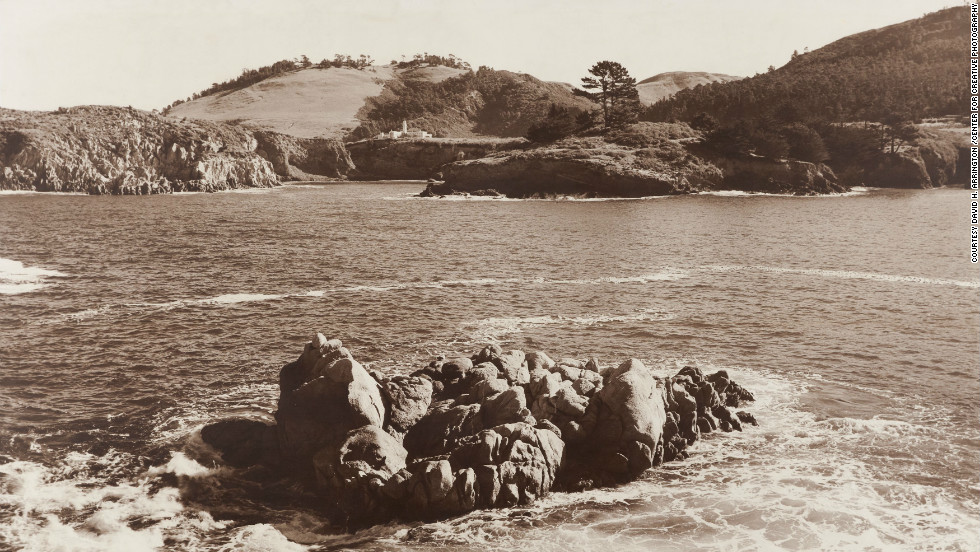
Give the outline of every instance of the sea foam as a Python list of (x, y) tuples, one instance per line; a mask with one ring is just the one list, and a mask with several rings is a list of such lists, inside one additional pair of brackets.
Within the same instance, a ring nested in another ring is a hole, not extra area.
[(0, 258), (0, 294), (7, 295), (12, 295), (32, 292), (43, 288), (50, 284), (47, 279), (66, 276), (62, 272), (37, 267), (25, 266), (22, 262), (10, 259)]
[[(688, 358), (650, 361), (648, 366), (661, 375), (673, 374), (681, 365), (697, 365), (707, 373), (723, 368), (757, 396), (752, 406), (761, 424), (741, 432), (708, 434), (691, 448), (692, 456), (682, 462), (670, 462), (652, 470), (641, 480), (619, 487), (575, 493), (553, 493), (527, 508), (478, 512), (445, 521), (408, 528), (394, 528), (381, 540), (393, 547), (451, 547), (521, 551), (530, 549), (555, 552), (603, 548), (619, 550), (822, 550), (863, 549), (879, 550), (972, 549), (980, 524), (975, 505), (964, 504), (943, 487), (916, 482), (917, 465), (904, 461), (902, 470), (887, 462), (887, 450), (911, 450), (926, 457), (935, 452), (946, 435), (943, 429), (902, 420), (837, 418), (822, 421), (799, 405), (808, 383), (773, 370), (719, 365)], [(877, 455), (886, 454), (884, 464)]]
[(576, 286), (634, 284), (674, 281), (686, 278), (690, 275), (689, 271), (671, 267), (666, 267), (656, 272), (625, 276), (610, 276), (580, 279), (568, 279), (537, 277), (513, 278), (478, 278), (384, 283), (342, 286), (333, 288), (286, 293), (259, 293), (237, 292), (202, 298), (181, 299), (158, 303), (148, 302), (107, 305), (64, 314), (55, 319), (39, 322), (45, 324), (69, 321), (81, 321), (95, 317), (113, 314), (141, 314), (185, 308), (214, 307), (223, 307), (236, 304), (291, 299), (312, 299), (335, 295), (395, 292), (405, 290), (432, 289), (447, 289), (512, 285), (535, 286), (551, 286), (572, 285)]
[(727, 265), (729, 266), (710, 266), (704, 267), (705, 270), (721, 272), (756, 272), (786, 274), (808, 275), (829, 278), (866, 280), (895, 283), (903, 283), (980, 288), (980, 281), (962, 280), (904, 275), (898, 275), (868, 272), (817, 269), (809, 268), (798, 268), (758, 266)]

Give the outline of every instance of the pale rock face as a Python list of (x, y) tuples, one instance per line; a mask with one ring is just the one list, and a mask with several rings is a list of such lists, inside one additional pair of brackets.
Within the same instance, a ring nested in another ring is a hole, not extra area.
[(382, 389), (389, 405), (389, 422), (397, 431), (402, 432), (409, 430), (427, 412), (432, 400), (433, 387), (430, 380), (420, 377), (413, 377), (397, 376), (383, 382)]
[(335, 140), (305, 140), (249, 130), (235, 125), (176, 119), (132, 109), (114, 107), (82, 106), (55, 113), (26, 112), (5, 110), (0, 122), (0, 189), (75, 192), (98, 194), (140, 195), (181, 191), (215, 191), (239, 188), (279, 186), (281, 179), (306, 177), (310, 174), (341, 177), (354, 168), (343, 145)]
[[(277, 417), (280, 439), (284, 447), (302, 457), (307, 457), (350, 430), (366, 425), (382, 428), (385, 417), (385, 409), (379, 385), (339, 342), (322, 344), (316, 336), (315, 341), (308, 344), (299, 360), (284, 367), (280, 375), (281, 392)], [(321, 346), (327, 351), (321, 352)]]
[(496, 358), (493, 361), (503, 373), (508, 382), (514, 385), (523, 385), (530, 382), (530, 376), (528, 367), (525, 361), (525, 355), (523, 351), (517, 350), (511, 350), (501, 354)]
[(550, 372), (555, 365), (555, 361), (550, 358), (546, 353), (539, 351), (526, 353), (525, 359), (529, 370), (533, 371), (536, 369), (542, 369)]

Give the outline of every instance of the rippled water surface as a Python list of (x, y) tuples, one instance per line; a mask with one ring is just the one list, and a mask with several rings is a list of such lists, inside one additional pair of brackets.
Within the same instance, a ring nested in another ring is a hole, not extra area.
[[(423, 200), (410, 198), (418, 182), (293, 186), (271, 191), (143, 197), (99, 197), (33, 194), (0, 195), (0, 550), (291, 550), (295, 549), (538, 550), (977, 549), (980, 545), (980, 274), (968, 261), (967, 191), (867, 191), (856, 195), (812, 198), (709, 195), (622, 201)], [(235, 415), (270, 417), (275, 407), (278, 368), (298, 355), (314, 328), (342, 339), (358, 359), (382, 370), (408, 372), (438, 353), (472, 352), (487, 342), (615, 363), (635, 356), (667, 374), (685, 363), (726, 370), (756, 393), (760, 428), (705, 438), (688, 461), (666, 464), (632, 485), (580, 494), (554, 494), (530, 508), (479, 512), (440, 523), (380, 526), (354, 535), (338, 534), (295, 489), (261, 500), (247, 482), (211, 461), (197, 431), (206, 420)]]

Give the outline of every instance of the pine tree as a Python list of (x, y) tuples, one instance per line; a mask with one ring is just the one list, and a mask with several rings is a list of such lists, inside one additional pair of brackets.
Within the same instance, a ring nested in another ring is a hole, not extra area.
[(590, 68), (589, 73), (594, 76), (582, 78), (583, 88), (595, 91), (588, 94), (591, 99), (602, 107), (604, 126), (606, 130), (635, 122), (638, 116), (640, 107), (636, 87), (636, 81), (621, 64), (611, 61), (600, 61)]

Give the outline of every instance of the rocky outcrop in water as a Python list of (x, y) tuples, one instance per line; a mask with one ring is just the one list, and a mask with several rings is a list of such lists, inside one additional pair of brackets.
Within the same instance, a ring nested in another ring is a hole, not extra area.
[(148, 194), (181, 191), (215, 191), (238, 188), (278, 186), (283, 179), (307, 178), (312, 174), (338, 178), (354, 168), (341, 143), (335, 140), (308, 140), (256, 131), (230, 124), (174, 119), (130, 108), (83, 106), (42, 113), (0, 109), (0, 189), (109, 194)]
[(833, 171), (825, 165), (793, 160), (774, 160), (753, 156), (735, 157), (720, 156), (698, 145), (694, 139), (661, 140), (639, 145), (622, 145), (593, 138), (568, 139), (551, 145), (530, 149), (501, 152), (479, 159), (451, 163), (443, 167), (444, 181), (428, 187), (423, 196), (449, 195), (455, 193), (483, 194), (493, 191), (511, 197), (546, 197), (556, 195), (599, 197), (639, 197), (681, 194), (705, 191), (733, 190), (801, 195), (809, 195), (844, 192), (849, 188), (839, 183)]
[(521, 198), (560, 195), (580, 195), (598, 197), (638, 197), (687, 193), (702, 189), (712, 180), (721, 180), (721, 174), (715, 168), (702, 165), (698, 161), (672, 166), (654, 162), (658, 152), (654, 147), (641, 150), (605, 143), (597, 139), (580, 139), (532, 149), (502, 152), (479, 159), (455, 162), (443, 167), (444, 184), (431, 190), (432, 194), (467, 193), (494, 190), (506, 196)]
[(440, 358), (408, 375), (386, 375), (366, 370), (340, 342), (317, 334), (298, 359), (281, 369), (279, 406), (274, 426), (252, 421), (226, 420), (203, 428), (202, 439), (220, 451), (226, 462), (236, 466), (263, 464), (306, 483), (323, 497), (323, 507), (349, 528), (393, 519), (431, 519), (464, 513), (475, 509), (526, 505), (554, 490), (570, 491), (631, 481), (651, 467), (688, 456), (688, 448), (706, 432), (740, 430), (756, 421), (751, 414), (735, 410), (754, 397), (722, 371), (707, 376), (695, 367), (686, 367), (673, 377), (659, 377), (635, 358), (616, 366), (602, 366), (595, 360), (553, 359), (543, 352), (505, 351), (493, 344), (468, 358)]
[(832, 169), (824, 164), (793, 160), (774, 160), (762, 157), (740, 156), (742, 157), (711, 157), (712, 162), (723, 171), (724, 177), (720, 186), (715, 186), (716, 190), (734, 190), (752, 192), (797, 195), (814, 195), (847, 192), (849, 187), (840, 183)]

